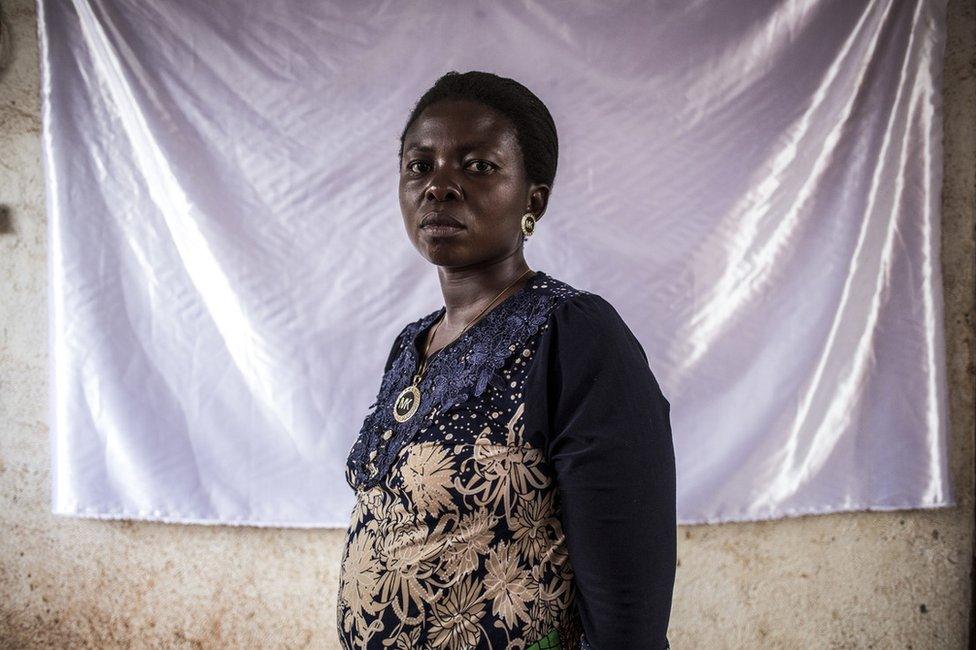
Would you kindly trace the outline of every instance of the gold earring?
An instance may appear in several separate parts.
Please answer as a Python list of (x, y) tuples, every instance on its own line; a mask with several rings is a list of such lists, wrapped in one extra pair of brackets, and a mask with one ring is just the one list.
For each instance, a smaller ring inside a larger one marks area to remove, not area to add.
[(522, 232), (523, 232), (526, 238), (532, 235), (534, 231), (536, 222), (536, 218), (530, 213), (526, 213), (522, 218), (521, 225)]

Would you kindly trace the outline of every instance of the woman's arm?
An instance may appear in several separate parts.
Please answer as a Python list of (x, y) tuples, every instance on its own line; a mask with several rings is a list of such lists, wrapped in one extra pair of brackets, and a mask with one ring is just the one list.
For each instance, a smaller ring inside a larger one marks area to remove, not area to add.
[(548, 371), (549, 421), (548, 453), (555, 470), (568, 551), (574, 573), (585, 641), (597, 650), (625, 647), (659, 650), (669, 647), (667, 636), (676, 566), (675, 463), (669, 417), (670, 407), (650, 369), (643, 348), (611, 304), (596, 294), (587, 293), (571, 298), (556, 308), (551, 324)]

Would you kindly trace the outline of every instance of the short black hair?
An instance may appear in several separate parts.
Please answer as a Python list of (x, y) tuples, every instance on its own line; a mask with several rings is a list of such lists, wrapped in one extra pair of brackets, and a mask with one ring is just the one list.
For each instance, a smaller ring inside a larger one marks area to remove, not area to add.
[(479, 102), (498, 111), (507, 117), (514, 127), (529, 182), (545, 184), (552, 187), (556, 173), (558, 154), (558, 140), (554, 121), (547, 107), (538, 97), (522, 84), (512, 79), (481, 71), (458, 72), (450, 71), (439, 78), (431, 88), (424, 93), (412, 110), (400, 137), (399, 159), (402, 165), (403, 150), (406, 133), (425, 108), (441, 100), (470, 100)]

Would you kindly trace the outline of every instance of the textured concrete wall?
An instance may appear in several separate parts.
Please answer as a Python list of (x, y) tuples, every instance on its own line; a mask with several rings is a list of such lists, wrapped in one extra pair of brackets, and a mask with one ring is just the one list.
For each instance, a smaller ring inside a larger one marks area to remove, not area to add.
[[(102, 521), (55, 517), (49, 513), (49, 434), (46, 419), (47, 396), (45, 222), (39, 136), (39, 79), (35, 8), (29, 0), (4, 1), (3, 15), (10, 24), (12, 48), (0, 77), (0, 524), (0, 647), (336, 647), (334, 615), (342, 531), (310, 531)], [(976, 197), (976, 47), (976, 21), (971, 0), (951, 0), (945, 82), (946, 119), (943, 256), (945, 278), (947, 351), (949, 357), (952, 477), (961, 506), (952, 509), (808, 516), (771, 522), (680, 527), (679, 565), (670, 636), (674, 648), (965, 648), (969, 625), (974, 499), (974, 201)]]

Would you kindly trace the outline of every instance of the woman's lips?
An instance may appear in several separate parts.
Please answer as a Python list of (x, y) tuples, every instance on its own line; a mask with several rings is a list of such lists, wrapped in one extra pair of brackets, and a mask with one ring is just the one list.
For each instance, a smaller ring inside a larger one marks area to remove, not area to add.
[(429, 235), (441, 237), (454, 235), (465, 229), (462, 223), (448, 212), (440, 210), (432, 210), (424, 214), (421, 223), (421, 230)]
[(431, 225), (429, 224), (447, 225), (459, 227), (463, 227), (463, 223), (449, 212), (435, 209), (424, 214), (421, 220), (421, 226)]
[(459, 233), (465, 229), (463, 226), (443, 224), (439, 223), (433, 223), (424, 226), (420, 229), (424, 232), (430, 235), (437, 236), (450, 236)]

